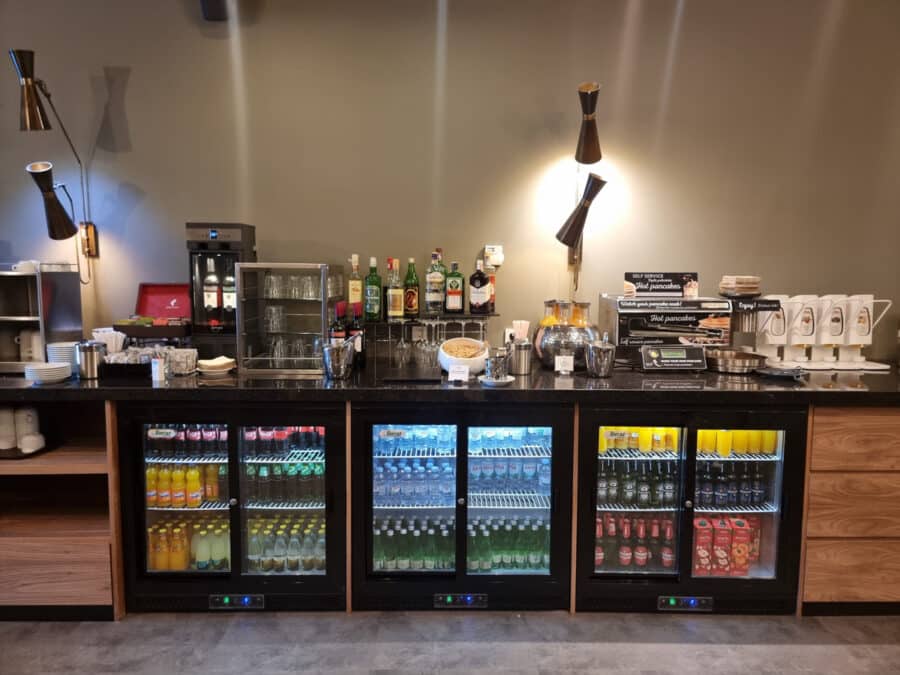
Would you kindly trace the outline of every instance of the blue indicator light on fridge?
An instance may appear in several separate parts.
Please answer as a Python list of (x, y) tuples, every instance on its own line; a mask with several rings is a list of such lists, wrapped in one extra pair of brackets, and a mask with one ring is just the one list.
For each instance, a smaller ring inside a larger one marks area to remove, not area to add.
[(251, 594), (240, 596), (234, 596), (218, 594), (209, 596), (209, 610), (255, 610), (264, 609), (265, 605), (264, 595), (258, 594)]
[(218, 231), (215, 229), (210, 229), (209, 232), (209, 238), (210, 240), (214, 240), (218, 239)]
[(701, 597), (685, 596), (659, 596), (657, 603), (658, 610), (663, 611), (680, 611), (709, 612), (713, 611), (713, 601), (712, 597), (700, 596)]
[(477, 594), (463, 593), (461, 594), (435, 594), (433, 602), (435, 608), (469, 608), (486, 609), (488, 606), (488, 594)]

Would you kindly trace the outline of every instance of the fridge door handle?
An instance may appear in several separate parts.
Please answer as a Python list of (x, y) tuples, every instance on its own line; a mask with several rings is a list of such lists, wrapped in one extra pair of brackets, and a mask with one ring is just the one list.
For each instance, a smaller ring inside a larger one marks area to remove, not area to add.
[(690, 500), (686, 500), (684, 503), (684, 507), (687, 509), (692, 509), (693, 507), (693, 502)]
[(334, 501), (334, 491), (331, 489), (327, 489), (325, 497), (325, 509), (327, 513), (331, 513), (333, 511)]
[(466, 503), (466, 499), (463, 497), (459, 497), (461, 498), (458, 498), (457, 502), (460, 506), (464, 506)]
[(237, 506), (239, 502), (237, 498), (233, 497), (229, 499), (229, 506), (233, 507)]

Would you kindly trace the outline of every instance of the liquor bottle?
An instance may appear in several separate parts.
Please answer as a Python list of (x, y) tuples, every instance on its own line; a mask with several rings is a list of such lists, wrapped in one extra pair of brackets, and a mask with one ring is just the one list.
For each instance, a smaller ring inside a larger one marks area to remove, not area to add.
[(210, 257), (206, 261), (207, 273), (203, 280), (203, 299), (207, 323), (211, 325), (217, 325), (220, 323), (222, 302), (220, 281), (215, 268), (215, 262), (214, 258)]
[(607, 474), (607, 503), (614, 504), (620, 503), (620, 492), (618, 476), (616, 472), (614, 464), (610, 463), (610, 464)]
[(752, 485), (748, 469), (748, 463), (744, 462), (739, 476), (738, 477), (738, 504), (742, 506), (747, 506), (752, 504)]
[(636, 537), (633, 552), (633, 559), (635, 567), (639, 569), (645, 569), (648, 564), (650, 556), (647, 539), (646, 524), (644, 519), (637, 519)]
[(345, 303), (342, 301), (337, 303), (334, 311), (333, 318), (330, 324), (329, 333), (329, 340), (332, 345), (339, 346), (343, 343), (346, 338), (346, 328), (343, 317), (345, 310)]
[(637, 505), (645, 507), (650, 505), (651, 501), (651, 484), (650, 479), (647, 473), (647, 464), (645, 461), (641, 466), (641, 471), (636, 484), (636, 501)]
[(419, 280), (416, 271), (414, 258), (410, 257), (408, 260), (408, 267), (403, 286), (403, 314), (404, 318), (411, 319), (419, 318)]
[(348, 301), (351, 307), (363, 301), (363, 282), (359, 272), (359, 258), (358, 254), (352, 254), (350, 259), (351, 265), (351, 273), (348, 280)]
[[(387, 321), (389, 317), (388, 304), (388, 292), (391, 282), (391, 277), (393, 270), (393, 258), (389, 256), (386, 260), (386, 272), (383, 281), (381, 301), (382, 320)], [(396, 531), (399, 532), (399, 527)]]
[(425, 310), (427, 315), (437, 315), (444, 311), (446, 284), (446, 270), (438, 257), (438, 252), (434, 251), (431, 255), (431, 263), (426, 273), (425, 280)]
[(631, 505), (635, 503), (637, 486), (636, 481), (636, 476), (631, 470), (629, 463), (625, 461), (623, 474), (620, 478), (620, 500), (622, 504)]
[(399, 260), (392, 259), (387, 292), (387, 298), (386, 315), (389, 320), (402, 319), (404, 315), (404, 290), (400, 281), (399, 270)]
[(489, 302), (488, 313), (492, 314), (495, 313), (496, 297), (496, 268), (487, 264), (485, 267), (485, 272), (488, 278), (490, 290), (489, 293)]
[(619, 543), (617, 560), (620, 569), (627, 569), (631, 568), (633, 560), (633, 545), (631, 529), (631, 522), (629, 518), (625, 518), (622, 524), (622, 531)]
[(226, 262), (226, 270), (222, 285), (222, 295), (223, 317), (225, 323), (233, 324), (235, 320), (236, 304), (236, 285), (234, 261), (229, 258)]
[(751, 482), (751, 500), (753, 505), (761, 505), (765, 503), (766, 499), (766, 485), (761, 472), (761, 468), (759, 463), (756, 463), (754, 467), (754, 471)]
[(470, 287), (469, 304), (469, 310), (471, 314), (490, 314), (490, 283), (489, 279), (483, 270), (483, 261), (480, 259), (476, 261), (476, 271), (470, 276), (469, 283)]
[(464, 293), (465, 281), (464, 277), (459, 271), (459, 262), (452, 262), (450, 271), (446, 277), (446, 287), (445, 312), (449, 314), (458, 314), (464, 312)]
[(675, 475), (673, 472), (672, 463), (667, 461), (665, 469), (665, 476), (663, 482), (663, 495), (662, 506), (674, 506), (676, 497), (676, 484)]
[(598, 468), (598, 473), (596, 493), (597, 497), (596, 502), (599, 505), (610, 503), (608, 501), (608, 477), (606, 471), (605, 463), (601, 462)]
[(370, 257), (369, 273), (365, 279), (364, 298), (365, 308), (365, 322), (376, 322), (382, 320), (382, 281), (377, 271), (377, 259), (374, 257)]
[(714, 492), (714, 506), (717, 508), (726, 507), (728, 504), (728, 482), (724, 466), (720, 468), (718, 475), (715, 477)]
[(362, 311), (362, 306), (359, 302), (348, 307), (346, 332), (348, 337), (357, 337), (354, 343), (355, 351), (355, 364), (359, 367), (365, 366), (365, 336), (363, 326), (360, 320), (360, 315)]
[(734, 466), (735, 462), (729, 462), (727, 468), (726, 476), (727, 496), (727, 505), (732, 507), (738, 505), (739, 491), (738, 482)]
[(709, 462), (706, 462), (703, 468), (703, 472), (699, 478), (699, 483), (696, 491), (697, 495), (697, 502), (700, 507), (712, 507), (714, 503), (714, 480), (711, 471)]

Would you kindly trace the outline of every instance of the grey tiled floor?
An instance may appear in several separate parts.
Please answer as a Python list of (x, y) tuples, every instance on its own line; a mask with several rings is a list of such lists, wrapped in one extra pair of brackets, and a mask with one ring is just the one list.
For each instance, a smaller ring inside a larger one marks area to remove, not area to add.
[(717, 675), (724, 673), (900, 673), (900, 617), (863, 617), (817, 618), (643, 615), (628, 614), (500, 613), (339, 613), (191, 614), (133, 614), (120, 623), (0, 623), (0, 673), (14, 675), (37, 673), (229, 673), (253, 675), (326, 672), (333, 673), (407, 672), (412, 673), (667, 673)]

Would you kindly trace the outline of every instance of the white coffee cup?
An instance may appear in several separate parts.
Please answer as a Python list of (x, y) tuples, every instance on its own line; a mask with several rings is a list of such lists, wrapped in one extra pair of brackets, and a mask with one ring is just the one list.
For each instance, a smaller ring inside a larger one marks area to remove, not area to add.
[(24, 436), (39, 434), (39, 419), (37, 410), (32, 407), (24, 407), (16, 410), (14, 414), (15, 422), (15, 434), (18, 446), (21, 446), (21, 442)]

